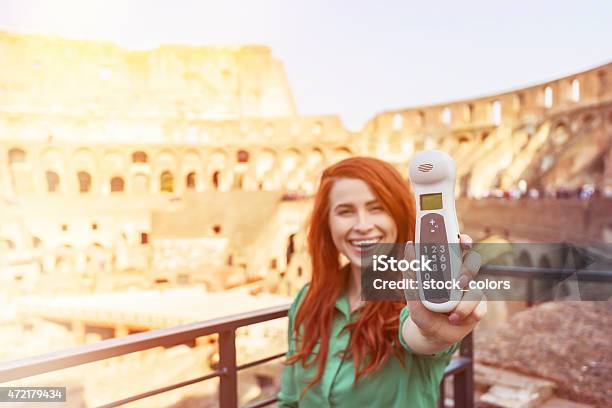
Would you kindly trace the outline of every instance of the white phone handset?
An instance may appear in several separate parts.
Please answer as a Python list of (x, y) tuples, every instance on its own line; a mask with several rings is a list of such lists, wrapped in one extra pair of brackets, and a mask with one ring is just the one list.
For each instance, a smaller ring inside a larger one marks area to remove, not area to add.
[[(421, 269), (417, 274), (420, 298), (425, 307), (431, 311), (443, 313), (452, 311), (461, 299), (462, 292), (451, 286), (451, 279), (458, 280), (461, 268), (462, 256), (460, 246), (459, 228), (456, 214), (454, 192), (455, 188), (456, 170), (453, 159), (446, 153), (435, 150), (429, 150), (416, 153), (410, 162), (409, 173), (411, 182), (414, 189), (416, 204), (415, 252), (418, 260), (423, 255), (430, 261), (428, 270)], [(446, 282), (451, 287), (441, 286)]]

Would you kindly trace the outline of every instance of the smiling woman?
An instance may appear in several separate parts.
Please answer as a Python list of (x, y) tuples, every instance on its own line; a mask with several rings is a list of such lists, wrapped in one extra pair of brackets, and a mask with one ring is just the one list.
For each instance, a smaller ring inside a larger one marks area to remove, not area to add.
[(337, 249), (348, 257), (352, 265), (361, 267), (361, 254), (366, 247), (381, 242), (395, 242), (397, 237), (397, 228), (393, 219), (374, 194), (366, 182), (360, 179), (350, 178), (343, 178), (336, 181), (331, 189), (329, 196), (330, 207), (329, 216), (330, 229), (333, 242)]
[[(416, 214), (414, 197), (410, 186), (392, 166), (380, 160), (366, 157), (353, 157), (336, 163), (323, 172), (315, 200), (308, 233), (308, 245), (312, 266), (312, 280), (300, 290), (289, 311), (289, 335), (287, 359), (278, 396), (281, 406), (337, 406), (436, 407), (439, 386), (444, 370), (461, 339), (471, 332), (487, 308), (459, 304), (456, 309), (462, 315), (453, 317), (428, 311), (416, 300), (409, 309), (404, 302), (385, 301), (361, 302), (360, 268), (362, 251), (378, 242), (401, 243), (413, 240)], [(348, 264), (341, 266), (340, 253), (348, 259)], [(473, 305), (485, 304), (477, 298)]]

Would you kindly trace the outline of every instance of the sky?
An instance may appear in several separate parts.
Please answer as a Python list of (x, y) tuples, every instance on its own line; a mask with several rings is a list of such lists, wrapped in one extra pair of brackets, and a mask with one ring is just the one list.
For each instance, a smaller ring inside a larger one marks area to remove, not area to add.
[(269, 46), (275, 56), (283, 61), (299, 113), (303, 115), (338, 114), (349, 129), (358, 130), (373, 116), (382, 111), (443, 102), (506, 91), (578, 72), (612, 61), (612, 2), (600, 0), (565, 1), (523, 0), (504, 2), (487, 0), (439, 1), (285, 0), (215, 0), (147, 0), (0, 0), (0, 29), (6, 31), (60, 35), (64, 37), (109, 40), (129, 48), (149, 49), (161, 44), (228, 45), (261, 44)]

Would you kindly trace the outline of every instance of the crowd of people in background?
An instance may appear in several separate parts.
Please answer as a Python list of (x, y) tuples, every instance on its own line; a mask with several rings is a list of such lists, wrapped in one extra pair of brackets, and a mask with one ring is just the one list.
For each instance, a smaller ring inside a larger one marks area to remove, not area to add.
[(568, 199), (577, 199), (586, 200), (592, 198), (603, 198), (612, 199), (612, 189), (602, 191), (601, 189), (590, 184), (585, 184), (579, 187), (559, 187), (549, 190), (534, 188), (524, 191), (517, 187), (506, 190), (497, 189), (486, 192), (483, 198), (521, 199), (540, 199), (545, 198)]

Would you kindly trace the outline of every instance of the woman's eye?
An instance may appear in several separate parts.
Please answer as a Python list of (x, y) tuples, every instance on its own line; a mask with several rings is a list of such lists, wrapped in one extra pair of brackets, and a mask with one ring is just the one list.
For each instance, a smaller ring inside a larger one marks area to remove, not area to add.
[(352, 213), (352, 211), (350, 210), (341, 210), (337, 213), (340, 215), (348, 215)]
[(371, 207), (371, 211), (384, 211), (384, 208), (381, 206), (373, 206), (375, 207)]

